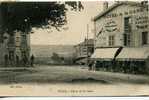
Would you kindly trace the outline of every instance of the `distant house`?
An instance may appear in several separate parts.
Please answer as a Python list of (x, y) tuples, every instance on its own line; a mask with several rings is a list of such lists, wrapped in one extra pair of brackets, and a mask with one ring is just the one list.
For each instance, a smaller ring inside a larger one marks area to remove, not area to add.
[(85, 64), (87, 61), (86, 57), (87, 59), (89, 57), (93, 54), (94, 50), (94, 40), (92, 39), (87, 39), (89, 40), (85, 39), (84, 41), (79, 44), (75, 45), (76, 55), (76, 59), (77, 57), (76, 62), (76, 63)]
[[(108, 2), (104, 2), (103, 8), (104, 6), (104, 8), (103, 12), (102, 12), (93, 19), (95, 27), (95, 39), (94, 37), (95, 43), (95, 51), (91, 58), (98, 62), (99, 67), (108, 67), (112, 68), (112, 64), (107, 64), (115, 60), (117, 64), (113, 66), (116, 68), (116, 65), (121, 66), (118, 69), (122, 70), (124, 66), (128, 66), (132, 68), (133, 69), (128, 68), (128, 70), (130, 69), (131, 71), (138, 70), (147, 70), (143, 67), (145, 66), (149, 66), (144, 63), (147, 59), (149, 55), (149, 7), (147, 2), (139, 2), (123, 1), (119, 1), (112, 5), (113, 6), (108, 7)], [(108, 61), (110, 61), (108, 63), (104, 63)], [(139, 64), (140, 61), (142, 65)], [(135, 68), (131, 66), (135, 66)], [(139, 65), (137, 68), (136, 66)], [(129, 62), (134, 62), (132, 63)]]
[(10, 60), (6, 63), (9, 63), (9, 65), (11, 60), (11, 64), (15, 65), (14, 64), (16, 63), (16, 58), (17, 60), (16, 56), (17, 56), (19, 61), (21, 62), (22, 59), (26, 56), (28, 59), (29, 61), (30, 53), (30, 41), (29, 43), (30, 38), (30, 34), (26, 34), (21, 32), (15, 31), (17, 32), (13, 33), (13, 35), (12, 35), (5, 33), (3, 35), (4, 41), (0, 43), (0, 51), (2, 54), (0, 55), (1, 57), (0, 64), (3, 65), (5, 61), (5, 56), (7, 55), (9, 59), (7, 60)]

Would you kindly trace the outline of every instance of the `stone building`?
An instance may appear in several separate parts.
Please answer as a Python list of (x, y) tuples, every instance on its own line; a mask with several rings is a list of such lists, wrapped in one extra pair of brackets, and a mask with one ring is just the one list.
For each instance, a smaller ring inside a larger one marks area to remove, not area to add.
[(94, 40), (92, 39), (85, 39), (84, 41), (80, 43), (75, 46), (76, 52), (76, 59), (77, 57), (76, 61), (77, 63), (82, 64), (86, 64), (87, 60), (86, 62), (87, 59), (85, 59), (89, 57), (93, 54), (94, 50)]
[(0, 65), (3, 66), (7, 63), (7, 65), (11, 66), (15, 66), (17, 62), (21, 64), (22, 63), (23, 63), (22, 59), (23, 61), (24, 57), (26, 57), (28, 61), (29, 60), (30, 54), (30, 35), (29, 33), (21, 32), (20, 32), (16, 30), (15, 32), (11, 33), (8, 34), (8, 33), (4, 31), (5, 25), (5, 20), (4, 20), (6, 16), (6, 13), (8, 13), (8, 10), (6, 6), (5, 7), (1, 6), (1, 3), (0, 5)]
[[(149, 55), (149, 7), (147, 2), (143, 2), (119, 1), (109, 7), (107, 2), (104, 2), (104, 8), (103, 12), (102, 12), (93, 19), (95, 28), (95, 38), (94, 36), (95, 44), (95, 51), (91, 58), (98, 62), (105, 61), (111, 61), (113, 62), (114, 60), (119, 61), (123, 61), (125, 66), (127, 64), (124, 62), (137, 61), (145, 61)], [(107, 66), (111, 65), (106, 63), (105, 65)]]
[(27, 57), (28, 62), (29, 61), (30, 53), (30, 34), (26, 34), (21, 32), (16, 31), (13, 35), (10, 35), (6, 33), (5, 32), (3, 36), (4, 40), (3, 43), (0, 43), (0, 49), (1, 53), (0, 58), (1, 56), (0, 64), (2, 65), (4, 64), (6, 59), (5, 57), (8, 56), (8, 60), (10, 61), (7, 61), (7, 64), (11, 65), (15, 65), (17, 61), (18, 62), (21, 64), (24, 57)]

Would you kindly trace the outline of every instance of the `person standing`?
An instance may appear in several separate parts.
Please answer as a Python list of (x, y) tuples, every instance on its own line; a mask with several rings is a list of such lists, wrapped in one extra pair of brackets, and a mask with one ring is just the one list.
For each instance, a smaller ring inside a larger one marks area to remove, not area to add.
[(16, 55), (16, 66), (19, 66), (19, 57), (20, 56)]
[(34, 55), (32, 55), (30, 59), (31, 63), (32, 68), (34, 64)]
[(26, 55), (23, 55), (22, 62), (23, 62), (23, 66), (26, 67), (27, 67), (28, 63), (28, 59)]
[(97, 63), (95, 60), (94, 63), (92, 67), (92, 70), (95, 71), (96, 71), (96, 67)]
[(89, 66), (89, 70), (92, 70), (92, 67), (94, 62), (93, 61), (89, 61), (88, 68)]
[(8, 63), (8, 59), (9, 59), (7, 54), (5, 54), (4, 59), (5, 66), (7, 67), (9, 62)]

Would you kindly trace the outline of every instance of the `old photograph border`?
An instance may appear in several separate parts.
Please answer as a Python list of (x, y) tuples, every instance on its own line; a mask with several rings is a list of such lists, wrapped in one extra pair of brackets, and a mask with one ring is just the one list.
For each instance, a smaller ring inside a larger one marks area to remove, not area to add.
[[(38, 67), (40, 66), (39, 62), (44, 63), (40, 59), (36, 62), (39, 65), (34, 65), (34, 55), (29, 56), (29, 63), (24, 63), (28, 60), (24, 60), (23, 64), (29, 68), (16, 68), (15, 70), (10, 68), (0, 68), (3, 71), (5, 71), (4, 75), (10, 73), (10, 77), (6, 79), (9, 79), (8, 84), (6, 81), (0, 85), (0, 97), (6, 97), (10, 96), (11, 97), (33, 96), (63, 97), (67, 96), (72, 97), (90, 97), (88, 96), (95, 97), (104, 97), (115, 96), (119, 97), (124, 96), (136, 97), (149, 96), (149, 90), (148, 81), (149, 83), (148, 73), (138, 69), (139, 71), (131, 73), (129, 70), (125, 70), (124, 72), (120, 73), (116, 69), (112, 69), (100, 68), (97, 74), (95, 65), (96, 66), (98, 62), (93, 59), (98, 59), (98, 57), (108, 57), (104, 62), (109, 61), (109, 59), (115, 60), (115, 57), (123, 61), (122, 57), (123, 58), (126, 53), (130, 52), (129, 56), (131, 61), (133, 62), (133, 59), (136, 59), (135, 56), (138, 57), (139, 61), (142, 62), (142, 58), (139, 58), (138, 54), (142, 54), (141, 57), (148, 56), (142, 53), (149, 51), (147, 47), (137, 48), (138, 51), (135, 51), (136, 48), (131, 49), (123, 48), (120, 46), (109, 49), (104, 42), (102, 44), (102, 38), (99, 44), (95, 41), (91, 42), (95, 45), (89, 44), (88, 31), (90, 26), (87, 24), (85, 28), (85, 36), (84, 34), (85, 40), (75, 45), (76, 50), (80, 50), (85, 44), (85, 47), (89, 45), (89, 48), (93, 48), (95, 51), (93, 53), (92, 49), (84, 55), (87, 59), (85, 59), (85, 63), (77, 61), (77, 64), (86, 64), (90, 67), (81, 67), (77, 65), (72, 65), (75, 67), (69, 68), (69, 64), (72, 66), (70, 62), (74, 59), (70, 58), (75, 55), (70, 52), (72, 56), (64, 62), (60, 61), (66, 56), (62, 57), (65, 54), (61, 54), (61, 51), (56, 51), (59, 53), (55, 53), (57, 48), (60, 50), (60, 45), (54, 49), (53, 53), (51, 53), (52, 57), (47, 59), (54, 60), (48, 63), (55, 67), (45, 69), (49, 65), (43, 65), (43, 68)], [(93, 31), (99, 31), (93, 35), (97, 38), (103, 31), (113, 31), (120, 32), (122, 26), (118, 23), (118, 26), (121, 26), (121, 27), (117, 29), (117, 22), (110, 22), (106, 23), (100, 26), (111, 27), (110, 24), (112, 25), (112, 28), (108, 28), (111, 30), (104, 30), (100, 28)], [(33, 74), (33, 76), (37, 76), (33, 79), (26, 75), (26, 81), (22, 78), (16, 76), (21, 74), (18, 72), (23, 70), (25, 70), (24, 72), (32, 74), (37, 71), (42, 74), (40, 75), (37, 73)], [(5, 63), (5, 59), (4, 64), (7, 66), (15, 66), (17, 62), (17, 57), (15, 57), (15, 63), (13, 63), (13, 59), (9, 61), (9, 64)], [(111, 47), (115, 42), (113, 42), (113, 37), (111, 36), (108, 42)], [(97, 19), (103, 15), (98, 15), (90, 20), (96, 23)], [(60, 62), (64, 64), (68, 65), (68, 67), (61, 66), (56, 61)], [(43, 76), (47, 74), (51, 75), (49, 79)], [(87, 1), (89, 0), (83, 1), (81, 2), (101, 2), (99, 1)], [(116, 15), (109, 15), (108, 18), (118, 16)], [(67, 50), (64, 52), (72, 51), (72, 47)], [(138, 40), (133, 40), (136, 42), (133, 44), (137, 45)], [(66, 77), (58, 76), (59, 71), (61, 74), (59, 75), (63, 75)], [(89, 56), (94, 60), (93, 61), (88, 59)], [(143, 40), (147, 39), (145, 34)], [(39, 82), (41, 77), (43, 83)], [(0, 80), (2, 79), (5, 81), (5, 78), (1, 77)], [(140, 28), (140, 25), (138, 21), (138, 28)], [(146, 40), (142, 42), (146, 45)], [(40, 70), (35, 70), (36, 66)], [(7, 38), (8, 34), (3, 35)], [(124, 51), (119, 55), (122, 49)], [(79, 55), (80, 54), (84, 52), (79, 51)], [(15, 32), (18, 34), (22, 34), (23, 33)], [(144, 63), (136, 63), (139, 64), (143, 65)], [(106, 3), (103, 7), (107, 7)], [(115, 51), (119, 51), (114, 55)], [(46, 72), (43, 74), (43, 69)], [(80, 72), (84, 75), (79, 75)], [(41, 51), (42, 53), (48, 51)], [(9, 71), (15, 72), (13, 74)], [(120, 63), (119, 66), (124, 64)], [(114, 56), (112, 59), (110, 56)], [(103, 62), (101, 58), (99, 60)], [(110, 64), (116, 64), (111, 62)], [(134, 62), (132, 66), (135, 66)], [(70, 72), (74, 70), (76, 72)], [(111, 70), (108, 73), (107, 70)], [(14, 82), (18, 79), (20, 83), (18, 81)], [(93, 54), (91, 57), (90, 53)], [(9, 57), (5, 56), (6, 59)], [(148, 69), (143, 68), (147, 71)], [(126, 44), (130, 41), (128, 40)], [(103, 48), (101, 45), (105, 46)], [(122, 68), (118, 70), (123, 70)], [(95, 25), (93, 28), (97, 26)], [(72, 37), (73, 39), (73, 34)], [(75, 39), (75, 34), (74, 37)], [(64, 41), (67, 42), (69, 41)], [(56, 47), (51, 47), (54, 48)], [(47, 54), (42, 54), (45, 55)], [(36, 54), (35, 57), (36, 59)], [(125, 59), (128, 60), (130, 59)]]

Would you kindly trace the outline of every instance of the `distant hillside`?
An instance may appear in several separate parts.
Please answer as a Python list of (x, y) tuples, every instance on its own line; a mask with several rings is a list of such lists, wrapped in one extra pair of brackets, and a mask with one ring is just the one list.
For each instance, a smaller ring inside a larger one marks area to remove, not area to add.
[(35, 55), (37, 57), (51, 57), (53, 53), (53, 52), (57, 53), (61, 55), (68, 56), (72, 56), (72, 55), (75, 51), (74, 46), (72, 45), (31, 45), (31, 53)]

